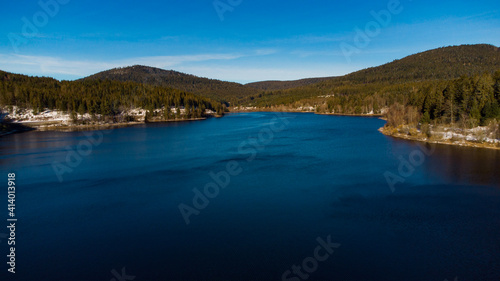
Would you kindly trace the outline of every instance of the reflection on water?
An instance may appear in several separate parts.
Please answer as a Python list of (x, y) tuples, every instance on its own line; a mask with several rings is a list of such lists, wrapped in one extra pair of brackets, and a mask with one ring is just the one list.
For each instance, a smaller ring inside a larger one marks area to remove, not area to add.
[[(396, 166), (389, 171), (399, 176), (398, 168), (401, 163), (407, 164), (409, 162), (414, 169), (413, 174), (408, 178), (404, 177), (408, 182), (414, 180), (416, 184), (420, 184), (418, 177), (427, 179), (427, 183), (434, 184), (438, 183), (460, 185), (475, 185), (500, 186), (500, 175), (499, 171), (500, 163), (500, 150), (481, 148), (465, 147), (450, 145), (434, 144), (396, 139), (387, 137), (391, 145), (390, 154), (397, 158), (398, 162)], [(410, 154), (416, 158), (410, 163)], [(422, 162), (419, 156), (423, 156)]]
[(425, 167), (427, 173), (431, 173), (438, 174), (448, 182), (455, 184), (491, 185), (500, 186), (500, 150), (477, 148), (472, 148), (444, 145), (436, 145), (436, 150), (432, 156), (432, 160)]

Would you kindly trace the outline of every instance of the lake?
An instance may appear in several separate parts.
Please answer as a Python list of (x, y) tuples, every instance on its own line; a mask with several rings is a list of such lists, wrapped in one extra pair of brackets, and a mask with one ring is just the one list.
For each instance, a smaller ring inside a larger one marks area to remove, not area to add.
[(0, 167), (5, 185), (2, 207), (7, 224), (7, 174), (16, 172), (16, 275), (7, 274), (7, 239), (0, 242), (3, 267), (0, 280), (344, 280), (500, 280), (500, 151), (439, 145), (432, 146), (387, 137), (377, 131), (385, 122), (376, 118), (344, 117), (294, 113), (241, 113), (195, 122), (152, 124), (95, 132), (29, 132), (0, 138)]

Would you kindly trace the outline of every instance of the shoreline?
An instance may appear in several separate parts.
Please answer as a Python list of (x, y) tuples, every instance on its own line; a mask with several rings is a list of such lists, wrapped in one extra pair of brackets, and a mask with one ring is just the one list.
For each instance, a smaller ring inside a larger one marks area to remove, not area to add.
[(456, 142), (448, 140), (431, 140), (425, 137), (421, 136), (411, 136), (406, 134), (389, 132), (386, 126), (378, 129), (379, 132), (386, 136), (405, 140), (414, 141), (432, 144), (450, 145), (454, 146), (474, 148), (482, 148), (489, 149), (500, 150), (500, 147), (496, 144), (482, 142), (482, 143), (467, 141)]
[(298, 111), (290, 110), (273, 110), (270, 109), (266, 110), (238, 110), (228, 112), (230, 113), (244, 113), (261, 112), (292, 113), (309, 113), (319, 115), (343, 116), (350, 117), (364, 117), (375, 118), (379, 118), (383, 119), (384, 115), (382, 114), (354, 114), (332, 113), (318, 113), (314, 111), (302, 111), (296, 110)]
[(362, 117), (377, 118), (381, 118), (385, 116), (382, 114), (351, 114), (333, 113), (317, 113), (315, 114), (322, 115), (339, 116), (356, 117)]
[(273, 110), (267, 109), (269, 110), (236, 110), (228, 112), (229, 114), (234, 113), (246, 113), (261, 112), (280, 113), (312, 113), (317, 114), (313, 111), (302, 111), (284, 110)]
[(147, 122), (125, 122), (113, 123), (91, 124), (76, 124), (78, 125), (65, 124), (64, 121), (47, 121), (25, 122), (14, 122), (9, 124), (14, 124), (18, 126), (23, 126), (29, 129), (23, 130), (14, 130), (2, 133), (0, 133), (0, 137), (8, 135), (30, 131), (48, 131), (71, 132), (84, 131), (105, 130), (119, 128), (129, 127), (139, 125), (158, 123), (185, 122), (199, 121), (206, 120), (210, 117), (205, 117), (203, 118), (177, 119), (169, 120), (151, 120)]
[(2, 126), (2, 130), (0, 133), (0, 137), (18, 133), (21, 133), (34, 130), (36, 130), (32, 128), (18, 123), (0, 123), (1, 128)]
[[(159, 123), (182, 122), (202, 121), (212, 117), (219, 118), (223, 116), (208, 116), (210, 117), (184, 119), (162, 120), (151, 120), (147, 122), (108, 123), (100, 124), (86, 124), (74, 125), (64, 124), (63, 121), (50, 121), (28, 122), (18, 122), (12, 123), (15, 127), (19, 126), (25, 128), (22, 130), (15, 129), (7, 132), (0, 133), (0, 137), (30, 131), (48, 131), (71, 132), (84, 131), (105, 130), (128, 127), (147, 124)], [(429, 139), (421, 135), (412, 136), (407, 134), (400, 133), (396, 133), (390, 128), (383, 127), (378, 129), (379, 132), (386, 136), (409, 141), (414, 141), (433, 144), (451, 145), (455, 146), (477, 148), (482, 148), (500, 150), (499, 144), (483, 142), (483, 143), (467, 141), (435, 140)], [(273, 112), (296, 113), (312, 113), (317, 115), (334, 116), (359, 117), (384, 119), (382, 114), (350, 114), (328, 113), (320, 113), (304, 111), (285, 111), (269, 110), (265, 111), (255, 110), (251, 111), (248, 110), (244, 111), (232, 111), (228, 114), (259, 112)]]

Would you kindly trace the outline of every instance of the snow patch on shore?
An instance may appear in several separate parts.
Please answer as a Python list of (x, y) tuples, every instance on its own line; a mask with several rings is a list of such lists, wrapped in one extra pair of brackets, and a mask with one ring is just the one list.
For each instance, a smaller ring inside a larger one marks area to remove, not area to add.
[(33, 109), (22, 109), (16, 106), (13, 106), (10, 112), (8, 109), (2, 109), (2, 111), (7, 112), (6, 119), (10, 119), (15, 123), (22, 123), (45, 122), (60, 122), (65, 124), (69, 124), (71, 122), (71, 118), (70, 114), (63, 112), (55, 110), (45, 110), (37, 114), (35, 114)]
[[(33, 109), (20, 108), (16, 106), (10, 107), (2, 107), (2, 119), (10, 120), (15, 123), (25, 124), (42, 123), (50, 123), (57, 122), (63, 125), (69, 125), (73, 122), (72, 114), (64, 111), (46, 109), (43, 111), (36, 114)], [(123, 119), (124, 121), (127, 116), (132, 117), (138, 121), (143, 121), (145, 118), (147, 110), (140, 108), (130, 108), (114, 116), (118, 120)], [(100, 124), (104, 122), (102, 116), (99, 114), (92, 115), (88, 113), (83, 114), (83, 115), (75, 113), (79, 122), (88, 122)], [(186, 114), (186, 110), (184, 107), (176, 108), (171, 106), (170, 111), (174, 114), (178, 114), (182, 116)], [(165, 108), (162, 108), (153, 110), (158, 115), (163, 114)], [(209, 109), (206, 109), (205, 114), (214, 116), (215, 112)]]
[(484, 142), (494, 144), (500, 143), (500, 139), (496, 138), (494, 133), (490, 132), (490, 129), (486, 126), (479, 126), (474, 128), (468, 129), (458, 129), (454, 128), (444, 127), (433, 128), (431, 132), (432, 136), (446, 140), (460, 142), (460, 141), (479, 142)]

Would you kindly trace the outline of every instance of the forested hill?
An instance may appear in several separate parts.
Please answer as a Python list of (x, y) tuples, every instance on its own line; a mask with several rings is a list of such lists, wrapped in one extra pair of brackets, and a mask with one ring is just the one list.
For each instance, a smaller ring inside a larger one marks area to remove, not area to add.
[(205, 109), (210, 109), (222, 114), (224, 106), (208, 98), (167, 87), (149, 85), (133, 82), (125, 82), (106, 80), (59, 81), (51, 78), (39, 77), (33, 77), (0, 71), (0, 106), (17, 106), (21, 108), (33, 109), (35, 113), (48, 109), (66, 112), (76, 112), (82, 114), (100, 114), (104, 116), (114, 116), (132, 108), (140, 108), (152, 111), (156, 109), (175, 107), (185, 107), (188, 117), (199, 117), (204, 114)]
[(479, 45), (466, 45), (446, 47), (431, 50), (413, 55), (376, 67), (366, 69), (326, 81), (325, 84), (333, 84), (348, 81), (351, 83), (402, 82), (415, 82), (425, 80), (446, 80), (458, 78), (464, 75), (471, 76), (485, 72), (492, 73), (500, 68), (500, 48), (492, 45), (481, 44)]
[(458, 78), (462, 76), (471, 76), (487, 72), (492, 73), (500, 68), (500, 48), (492, 45), (481, 44), (479, 45), (466, 45), (446, 47), (435, 49), (412, 55), (406, 57), (383, 65), (362, 70), (344, 76), (334, 77), (310, 78), (291, 81), (265, 81), (250, 83), (246, 85), (260, 90), (271, 91), (301, 88), (309, 86), (312, 88), (329, 88), (354, 84), (383, 83), (395, 83), (414, 82), (430, 80), (448, 80)]
[(294, 88), (304, 86), (321, 82), (327, 80), (333, 79), (335, 77), (324, 77), (320, 78), (310, 78), (297, 80), (283, 81), (265, 81), (249, 83), (245, 85), (260, 90), (281, 90)]
[(95, 80), (130, 81), (149, 85), (160, 86), (165, 86), (189, 92), (220, 101), (236, 104), (256, 94), (259, 91), (253, 88), (236, 83), (217, 80), (213, 79), (203, 78), (170, 70), (165, 70), (157, 68), (137, 65), (132, 67), (117, 68), (101, 72), (82, 79), (86, 81)]
[[(129, 67), (113, 69), (95, 74), (83, 79), (84, 81), (95, 80), (131, 81), (148, 85), (169, 87), (189, 92), (223, 102), (229, 102), (232, 106), (240, 104), (254, 104), (259, 101), (259, 97), (265, 96), (266, 104), (281, 103), (284, 97), (288, 100), (295, 100), (317, 94), (337, 92), (338, 88), (350, 85), (383, 84), (390, 84), (414, 82), (433, 80), (445, 80), (454, 79), (464, 75), (471, 76), (487, 72), (491, 73), (500, 68), (500, 49), (496, 46), (481, 44), (483, 45), (468, 45), (445, 47), (416, 54), (379, 66), (358, 71), (344, 76), (338, 77), (310, 78), (292, 81), (266, 81), (251, 83), (246, 85), (199, 77), (174, 71), (138, 65)], [(262, 95), (262, 91), (274, 91), (281, 99), (275, 101), (266, 94)]]
[(357, 94), (369, 95), (383, 92), (390, 93), (394, 92), (405, 93), (428, 82), (437, 81), (447, 81), (459, 78), (463, 76), (471, 77), (487, 73), (491, 75), (500, 68), (500, 50), (497, 46), (481, 44), (482, 45), (466, 45), (438, 48), (413, 55), (379, 66), (358, 71), (347, 75), (326, 80), (314, 84), (283, 90), (269, 90), (251, 101), (250, 105), (257, 106), (289, 105), (296, 102), (300, 104), (307, 104), (309, 99), (317, 99), (321, 96), (343, 96)]

